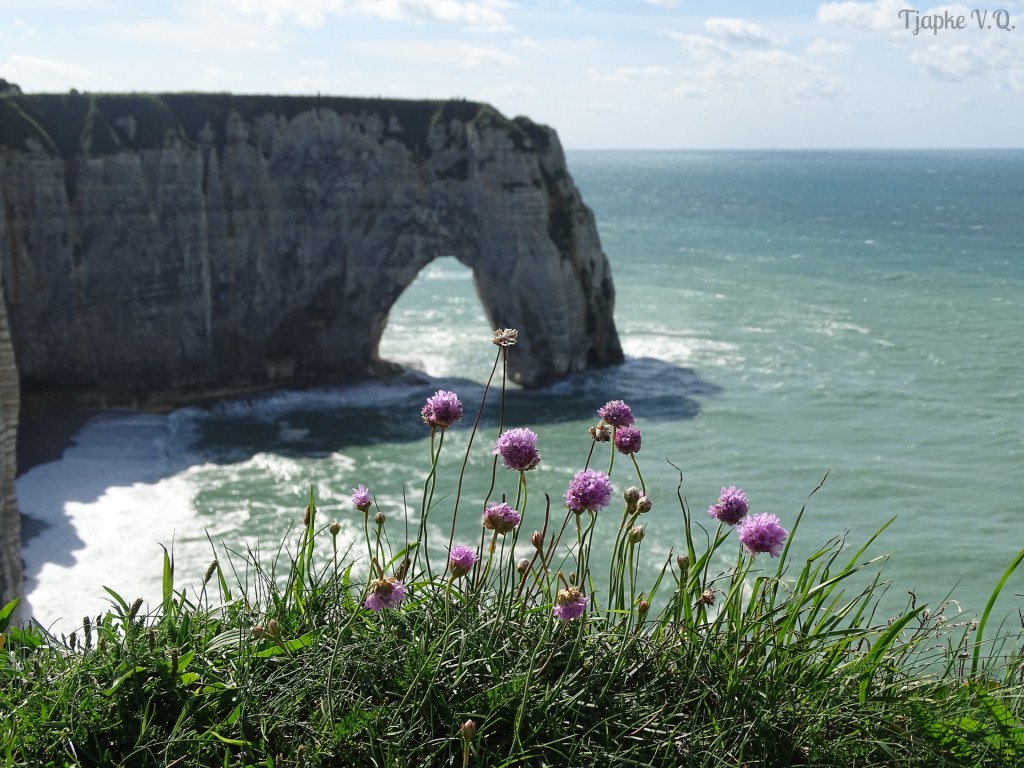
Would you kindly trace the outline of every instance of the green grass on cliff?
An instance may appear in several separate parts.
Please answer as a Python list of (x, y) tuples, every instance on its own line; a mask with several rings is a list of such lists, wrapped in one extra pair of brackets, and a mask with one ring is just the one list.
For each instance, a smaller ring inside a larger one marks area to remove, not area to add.
[[(682, 491), (657, 503), (679, 507), (679, 545), (651, 581), (643, 580), (645, 489), (617, 489), (609, 505), (605, 492), (625, 461), (643, 478), (637, 452), (628, 453), (628, 421), (604, 415), (577, 457), (584, 468), (607, 465), (608, 473), (581, 471), (566, 490), (542, 488), (526, 468), (516, 472), (519, 524), (502, 508), (462, 551), (448, 540), (427, 542), (428, 517), (454, 532), (453, 514), (481, 515), (489, 501), (460, 499), (461, 478), (440, 483), (435, 470), (454, 411), (453, 399), (439, 392), (424, 408), (431, 438), (427, 480), (404, 520), (385, 519), (357, 488), (352, 498), (364, 537), (348, 551), (338, 550), (337, 530), (317, 515), (314, 493), (296, 504), (296, 534), (269, 558), (259, 551), (217, 553), (206, 574), (178, 574), (170, 553), (163, 560), (163, 601), (148, 611), (111, 592), (111, 610), (58, 638), (37, 627), (11, 626), (12, 603), (0, 613), (0, 761), (6, 766), (506, 766), (920, 767), (1024, 765), (1021, 634), (989, 638), (986, 629), (995, 598), (1024, 556), (1009, 564), (977, 622), (946, 617), (943, 606), (912, 605), (895, 617), (878, 615), (882, 559), (867, 554), (876, 537), (858, 548), (833, 539), (802, 561), (789, 555), (804, 510), (791, 517), (790, 528), (746, 513), (746, 498), (730, 489), (716, 504), (722, 523), (702, 512), (692, 516)], [(598, 515), (618, 521), (610, 566), (590, 567), (592, 535)], [(513, 463), (530, 457), (529, 441), (499, 430)], [(495, 448), (473, 425), (467, 451)], [(514, 349), (499, 347), (495, 371)], [(724, 509), (741, 518), (733, 527)]]

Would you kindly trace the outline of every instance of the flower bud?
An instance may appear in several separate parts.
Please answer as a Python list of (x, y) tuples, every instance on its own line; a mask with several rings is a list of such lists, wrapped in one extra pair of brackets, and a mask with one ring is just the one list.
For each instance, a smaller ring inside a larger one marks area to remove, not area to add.
[(477, 728), (476, 724), (472, 719), (468, 719), (461, 725), (460, 730), (461, 737), (465, 742), (469, 742), (474, 738)]
[(645, 533), (645, 527), (639, 526), (633, 526), (628, 533), (628, 539), (631, 544), (636, 544), (643, 540)]
[(647, 600), (641, 599), (638, 604), (637, 609), (638, 613), (642, 616), (646, 614), (650, 608), (650, 604)]
[(266, 631), (271, 637), (275, 638), (279, 637), (280, 629), (278, 622), (274, 619), (270, 619), (267, 625)]
[(531, 536), (531, 542), (537, 550), (543, 550), (543, 536), (541, 532), (535, 530)]
[(522, 575), (528, 573), (530, 566), (530, 562), (527, 558), (522, 558), (517, 562), (516, 569), (518, 573)]
[(330, 525), (329, 529), (331, 536), (335, 537), (339, 534), (341, 527), (339, 522), (335, 522)]
[(689, 560), (688, 556), (684, 555), (679, 555), (676, 559), (677, 565), (681, 571), (685, 574), (688, 570), (689, 566)]
[(378, 511), (374, 517), (374, 521), (377, 526), (382, 526), (385, 521), (385, 516), (383, 512)]
[(642, 513), (649, 512), (652, 507), (652, 503), (650, 499), (645, 495), (639, 498), (636, 505), (637, 512)]
[(630, 509), (634, 508), (641, 497), (641, 490), (633, 486), (629, 486), (624, 493), (624, 499), (628, 508)]
[(574, 572), (570, 572), (569, 577), (568, 576), (570, 585), (575, 585), (577, 580), (577, 574)]
[(264, 636), (266, 632), (263, 626), (259, 625), (252, 626), (251, 633), (252, 637), (256, 639), (260, 639)]

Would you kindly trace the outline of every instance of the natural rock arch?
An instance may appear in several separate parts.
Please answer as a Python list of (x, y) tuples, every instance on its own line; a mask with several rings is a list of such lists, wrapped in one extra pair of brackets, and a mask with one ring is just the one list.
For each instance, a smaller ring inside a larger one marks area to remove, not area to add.
[(507, 120), (485, 105), (462, 102), (423, 102), (179, 94), (158, 96), (5, 96), (0, 101), (8, 144), (0, 149), (0, 244), (11, 329), (24, 395), (58, 392), (86, 402), (174, 402), (271, 386), (294, 386), (379, 373), (378, 346), (390, 307), (423, 267), (440, 254), (451, 254), (472, 270), (480, 299), (493, 327), (518, 327), (521, 339), (511, 362), (511, 377), (527, 386), (541, 386), (567, 373), (623, 359), (613, 320), (614, 289), (592, 216), (570, 178), (555, 132), (522, 118)]

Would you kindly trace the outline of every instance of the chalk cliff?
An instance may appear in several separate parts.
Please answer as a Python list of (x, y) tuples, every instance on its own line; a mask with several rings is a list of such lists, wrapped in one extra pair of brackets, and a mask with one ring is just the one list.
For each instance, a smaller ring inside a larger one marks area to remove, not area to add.
[(0, 262), (0, 607), (21, 593), (22, 573), (20, 551), (20, 518), (15, 499), (16, 457), (16, 441), (19, 400), (18, 380), (13, 349), (10, 340), (6, 311), (2, 300), (3, 268)]
[(569, 372), (621, 361), (622, 354), (612, 316), (614, 296), (611, 274), (592, 219), (569, 175), (556, 133), (524, 118), (506, 119), (486, 104), (213, 94), (12, 96), (0, 97), (0, 243), (9, 319), (25, 400), (59, 393), (90, 404), (172, 402), (263, 387), (305, 385), (381, 372), (378, 348), (390, 307), (423, 267), (438, 256), (453, 256), (472, 269), (478, 294), (493, 326), (521, 329), (510, 375), (526, 386), (544, 385)]

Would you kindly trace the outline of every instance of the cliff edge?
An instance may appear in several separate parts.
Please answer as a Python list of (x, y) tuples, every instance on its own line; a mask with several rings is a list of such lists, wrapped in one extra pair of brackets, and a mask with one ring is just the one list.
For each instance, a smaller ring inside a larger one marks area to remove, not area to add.
[(0, 261), (0, 607), (21, 593), (22, 567), (20, 552), (21, 522), (15, 496), (16, 460), (16, 444), (19, 403), (18, 379), (13, 349), (10, 338), (6, 310), (2, 299), (3, 265)]

